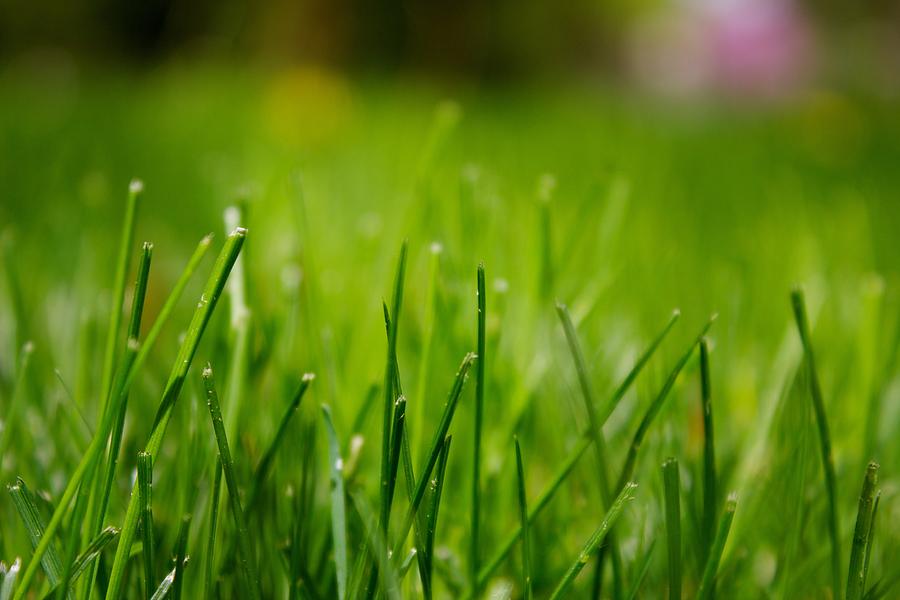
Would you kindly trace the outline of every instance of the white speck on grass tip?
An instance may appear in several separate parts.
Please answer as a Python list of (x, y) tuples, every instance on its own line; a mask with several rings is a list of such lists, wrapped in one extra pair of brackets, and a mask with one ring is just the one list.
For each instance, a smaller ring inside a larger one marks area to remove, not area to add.
[(681, 312), (680, 308), (675, 308), (674, 310), (673, 308), (672, 315), (674, 317), (679, 317), (681, 316)]
[(306, 382), (310, 382), (313, 381), (316, 377), (315, 373), (309, 372), (305, 373), (304, 373), (302, 377), (302, 381)]
[(131, 337), (129, 337), (127, 341), (127, 349), (137, 352), (140, 347), (140, 343), (138, 339)]
[(336, 459), (334, 466), (335, 471), (340, 472), (342, 472), (344, 467), (344, 463), (342, 459), (340, 457)]
[(209, 246), (214, 238), (214, 233), (210, 232), (201, 240), (200, 244), (205, 246)]
[(144, 191), (144, 182), (140, 179), (136, 178), (132, 179), (129, 185), (129, 191), (133, 194), (138, 194)]
[(246, 228), (238, 226), (239, 227), (235, 227), (231, 234), (233, 236), (238, 236), (242, 237), (246, 235), (248, 230)]
[(213, 372), (210, 364), (207, 364), (204, 368), (202, 372), (202, 377), (207, 379), (211, 377), (212, 377)]

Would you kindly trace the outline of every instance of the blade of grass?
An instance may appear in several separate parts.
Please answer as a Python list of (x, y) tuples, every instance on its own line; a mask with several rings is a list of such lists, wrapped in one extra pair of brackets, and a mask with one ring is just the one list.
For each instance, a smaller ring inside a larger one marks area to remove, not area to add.
[(631, 499), (633, 493), (637, 486), (634, 482), (629, 482), (623, 488), (621, 492), (607, 511), (600, 525), (590, 537), (576, 559), (566, 572), (550, 597), (552, 600), (567, 597), (568, 591), (577, 576), (606, 537), (614, 524), (621, 514), (627, 501)]
[(879, 465), (874, 462), (870, 462), (866, 470), (858, 503), (858, 511), (852, 543), (846, 592), (846, 600), (861, 600), (865, 590), (865, 566), (867, 555), (866, 549), (871, 529), (875, 490)]
[[(392, 427), (392, 440), (390, 456), (390, 471), (388, 493), (389, 506), (392, 506), (396, 488), (397, 477), (399, 470), (405, 426), (407, 399), (401, 394), (397, 398), (394, 404), (394, 413)], [(399, 388), (399, 384), (395, 387)]]
[(716, 576), (723, 551), (726, 544), (736, 508), (736, 496), (733, 492), (728, 498), (718, 526), (718, 530), (705, 565), (700, 585), (697, 594), (697, 600), (706, 600), (712, 597), (715, 587)]
[(803, 290), (796, 289), (790, 294), (796, 323), (803, 347), (809, 383), (810, 394), (813, 402), (819, 436), (826, 490), (829, 506), (828, 520), (832, 551), (832, 593), (835, 600), (841, 600), (841, 563), (839, 526), (837, 508), (837, 486), (830, 434), (821, 387), (819, 382), (808, 323)]
[(392, 556), (400, 556), (400, 551), (411, 528), (418, 509), (427, 488), (431, 474), (437, 462), (443, 441), (446, 437), (454, 415), (470, 368), (477, 356), (473, 353), (467, 353), (463, 359), (458, 370), (437, 429), (434, 436), (425, 466), (418, 479), (413, 496), (407, 511), (396, 542)]
[[(14, 505), (26, 529), (32, 548), (36, 547), (45, 533), (45, 529), (42, 518), (30, 490), (22, 478), (17, 478), (16, 483), (8, 486), (8, 490), (13, 500)], [(52, 544), (40, 561), (51, 587), (57, 585), (61, 579), (62, 573), (62, 567), (59, 555)]]
[(3, 427), (0, 431), (0, 464), (0, 472), (2, 472), (3, 460), (12, 438), (12, 429), (14, 424), (18, 426), (20, 419), (19, 414), (25, 401), (26, 389), (26, 380), (35, 346), (30, 340), (23, 344), (19, 356), (16, 381), (3, 423)]
[(714, 533), (715, 525), (717, 485), (717, 479), (715, 461), (714, 431), (711, 394), (708, 339), (702, 338), (700, 344), (701, 401), (704, 437), (703, 466), (703, 499), (701, 537), (701, 560), (705, 562)]
[(174, 581), (175, 580), (177, 568), (173, 568), (163, 579), (152, 596), (151, 595), (150, 600), (163, 600), (168, 597)]
[(388, 528), (391, 504), (390, 493), (391, 456), (392, 440), (391, 429), (393, 418), (393, 411), (395, 399), (393, 395), (393, 384), (395, 369), (398, 326), (402, 302), (408, 243), (404, 240), (401, 247), (395, 276), (391, 315), (394, 323), (388, 328), (388, 338), (387, 353), (383, 387), (384, 401), (381, 466), (381, 482), (379, 524), (383, 537), (387, 539)]
[(523, 594), (524, 600), (531, 600), (533, 596), (532, 587), (532, 575), (530, 534), (528, 520), (528, 512), (526, 495), (525, 474), (521, 450), (518, 437), (514, 438), (516, 455), (518, 499), (520, 515), (522, 547)]
[(172, 594), (174, 600), (181, 600), (184, 583), (184, 570), (187, 565), (187, 560), (186, 551), (191, 522), (193, 517), (189, 514), (183, 516), (176, 545), (176, 554), (173, 583)]
[[(588, 431), (591, 436), (597, 461), (597, 478), (604, 509), (609, 509), (613, 500), (613, 493), (610, 487), (606, 445), (602, 430), (602, 425), (596, 410), (596, 402), (585, 358), (567, 307), (561, 303), (557, 303), (556, 307), (574, 363), (588, 419)], [(612, 597), (616, 599), (621, 598), (622, 590), (621, 559), (615, 539), (610, 536), (609, 547), (613, 561), (613, 588)], [(602, 577), (602, 559), (598, 557), (595, 578), (594, 597), (599, 596), (599, 588)]]
[[(229, 317), (231, 353), (224, 397), (224, 416), (227, 435), (233, 440), (237, 438), (237, 429), (241, 415), (244, 401), (250, 351), (251, 330), (253, 315), (246, 301), (246, 289), (247, 285), (243, 257), (238, 256), (226, 285), (226, 290), (229, 300)], [(245, 220), (244, 207), (242, 203), (225, 208), (223, 218), (226, 232), (234, 230)]]
[[(36, 548), (31, 562), (26, 568), (14, 598), (16, 600), (22, 599), (36, 573), (39, 560), (47, 550), (56, 531), (60, 525), (70, 503), (86, 473), (93, 468), (98, 457), (105, 445), (113, 425), (111, 414), (107, 411), (94, 435), (90, 445), (74, 471), (47, 525), (47, 531)], [(187, 283), (209, 246), (212, 238), (208, 236), (201, 241), (178, 282), (165, 304), (139, 352), (121, 390), (113, 396), (121, 401), (122, 394), (127, 390), (172, 311)], [(208, 302), (197, 310), (207, 310)], [(227, 277), (227, 269), (223, 275)], [(199, 338), (193, 343), (199, 343)]]
[(221, 462), (236, 530), (236, 534), (241, 567), (245, 581), (246, 592), (251, 599), (259, 599), (259, 577), (253, 552), (253, 547), (240, 499), (240, 493), (235, 472), (234, 463), (230, 450), (211, 367), (208, 363), (202, 374), (206, 393), (208, 407), (217, 444), (219, 458)]
[(2, 571), (3, 576), (2, 585), (0, 585), (0, 600), (8, 600), (11, 598), (14, 591), (19, 572), (21, 568), (21, 561), (17, 557), (7, 570), (6, 565), (0, 562), (0, 571)]
[(671, 457), (662, 463), (664, 490), (667, 541), (668, 559), (669, 593), (670, 600), (681, 600), (682, 584), (681, 549), (681, 522), (679, 468), (677, 459)]
[(360, 492), (351, 493), (351, 498), (362, 522), (365, 532), (365, 538), (369, 551), (378, 563), (377, 571), (381, 585), (381, 590), (385, 597), (391, 600), (399, 600), (400, 596), (396, 573), (390, 559), (389, 551), (374, 516), (368, 506), (364, 497)]
[[(71, 582), (76, 582), (87, 568), (97, 559), (108, 544), (115, 540), (119, 533), (118, 529), (114, 527), (107, 527), (86, 547), (73, 563), (72, 569)], [(59, 584), (52, 588), (43, 596), (45, 600), (54, 596), (58, 592)]]
[(333, 422), (330, 408), (324, 404), (321, 408), (326, 426), (326, 432), (328, 436), (329, 459), (331, 479), (331, 519), (338, 594), (339, 600), (343, 600), (346, 596), (348, 572), (347, 541), (346, 516), (343, 467), (339, 443)]
[(651, 540), (650, 545), (645, 554), (637, 570), (637, 574), (626, 596), (626, 600), (635, 600), (637, 597), (639, 592), (648, 572), (655, 547), (655, 539)]
[(138, 491), (140, 496), (141, 512), (142, 552), (143, 557), (145, 590), (147, 599), (152, 596), (155, 579), (154, 559), (155, 555), (154, 530), (152, 511), (152, 456), (146, 452), (139, 452), (137, 464), (138, 478)]
[[(100, 504), (93, 512), (89, 509), (89, 525), (91, 538), (99, 534), (106, 515), (116, 471), (123, 433), (128, 400), (127, 393), (123, 393), (121, 399), (117, 404), (117, 412), (114, 417), (114, 425), (109, 444), (109, 452), (103, 477), (95, 480), (93, 501)], [(144, 304), (148, 287), (153, 245), (146, 241), (142, 247), (134, 290), (130, 320), (128, 325), (126, 350), (121, 362), (116, 382), (113, 386), (113, 393), (118, 393), (120, 380), (125, 376), (132, 366), (138, 350), (140, 333)], [(90, 576), (86, 581), (85, 594), (92, 587), (96, 573), (96, 566), (92, 566)], [(76, 538), (68, 553), (68, 557), (74, 558)], [(85, 493), (90, 477), (82, 486), (82, 493)]]
[[(241, 250), (246, 234), (246, 229), (237, 228), (228, 238), (214, 266), (175, 362), (164, 392), (151, 433), (145, 448), (155, 459), (163, 440), (174, 405), (177, 400), (203, 333), (221, 294), (233, 264)], [(115, 600), (121, 596), (124, 574), (130, 547), (135, 535), (139, 509), (137, 495), (133, 493), (129, 503), (110, 577), (108, 597)]]
[[(421, 515), (417, 514), (414, 520), (413, 533), (415, 541), (416, 559), (424, 597), (431, 598), (431, 582), (427, 552), (427, 546), (423, 534), (424, 525), (422, 523)], [(412, 462), (408, 430), (404, 429), (402, 453), (401, 457), (403, 462), (405, 487), (407, 491), (407, 500), (411, 503), (415, 493), (415, 477)]]
[(247, 501), (246, 513), (250, 513), (254, 507), (260, 490), (265, 481), (276, 454), (281, 445), (289, 425), (310, 385), (315, 378), (315, 373), (306, 373), (302, 376), (300, 384), (291, 401), (284, 413), (280, 421), (274, 437), (263, 454), (254, 473), (253, 482)]
[(862, 587), (865, 591), (868, 575), (871, 555), (873, 546), (876, 520), (879, 505), (880, 503), (881, 493), (880, 491), (876, 494), (875, 498), (867, 536), (864, 565), (863, 564)]
[(476, 365), (475, 400), (473, 440), (473, 457), (470, 522), (471, 530), (469, 552), (469, 576), (476, 595), (479, 593), (477, 577), (480, 562), (479, 555), (481, 549), (480, 534), (481, 479), (481, 440), (482, 436), (485, 375), (486, 314), (485, 267), (483, 262), (478, 265), (476, 274), (477, 316), (477, 351), (478, 360)]
[[(436, 535), (436, 529), (445, 478), (446, 469), (452, 436), (448, 435), (445, 439), (441, 449), (434, 477), (430, 482), (431, 498), (425, 519), (425, 545), (427, 552), (427, 569), (429, 581), (433, 579), (434, 542)], [(430, 593), (426, 600), (431, 600)]]
[[(586, 431), (538, 498), (537, 502), (530, 510), (528, 520), (532, 525), (540, 513), (568, 477), (581, 457), (593, 441), (593, 437)], [(680, 312), (676, 310), (664, 328), (651, 343), (639, 358), (613, 394), (603, 418), (602, 423), (606, 420), (631, 386), (639, 374), (680, 317)], [(496, 571), (509, 553), (523, 531), (519, 528), (506, 538), (498, 551), (478, 575), (479, 585), (483, 587), (486, 583), (488, 578)], [(473, 596), (471, 588), (465, 597), (470, 598)]]
[(219, 505), (221, 494), (222, 467), (221, 460), (216, 457), (212, 487), (210, 491), (210, 513), (208, 528), (209, 526), (205, 560), (206, 560), (205, 583), (204, 587), (205, 593), (205, 598), (209, 598), (213, 597), (215, 570), (215, 559), (216, 539), (218, 520)]

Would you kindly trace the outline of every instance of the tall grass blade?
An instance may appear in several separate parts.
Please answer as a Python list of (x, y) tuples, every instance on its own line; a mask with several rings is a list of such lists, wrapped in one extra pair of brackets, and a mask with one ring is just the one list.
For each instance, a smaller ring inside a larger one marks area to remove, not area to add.
[(391, 600), (400, 600), (399, 586), (396, 572), (391, 562), (388, 548), (375, 519), (364, 498), (360, 492), (350, 493), (354, 506), (364, 526), (366, 542), (370, 553), (374, 556), (378, 566), (377, 572), (381, 583), (381, 590), (385, 597)]
[(576, 559), (566, 572), (563, 577), (550, 596), (551, 600), (568, 597), (568, 591), (577, 576), (606, 537), (614, 524), (623, 511), (626, 504), (633, 497), (633, 493), (637, 486), (634, 482), (629, 482), (623, 488), (621, 492), (607, 511), (600, 525), (590, 537)]
[(525, 473), (520, 445), (516, 436), (515, 444), (517, 471), (517, 484), (522, 544), (523, 596), (525, 600), (531, 600), (533, 596), (532, 583), (531, 546), (528, 518), (527, 498), (525, 480)]
[(701, 397), (704, 439), (703, 464), (703, 500), (701, 534), (701, 560), (705, 562), (714, 535), (716, 514), (717, 480), (715, 457), (714, 428), (711, 395), (708, 339), (702, 338), (700, 344)]
[[(88, 545), (75, 560), (72, 566), (71, 583), (76, 582), (88, 567), (96, 561), (108, 544), (115, 540), (119, 533), (118, 529), (114, 527), (107, 527), (92, 541)], [(59, 589), (59, 584), (49, 590), (43, 597), (46, 600), (56, 595)]]
[(736, 496), (732, 493), (728, 498), (718, 526), (718, 530), (705, 565), (697, 595), (697, 600), (707, 600), (712, 597), (715, 589), (715, 583), (719, 565), (725, 545), (727, 541), (736, 508)]
[(169, 596), (174, 580), (175, 580), (177, 568), (173, 568), (163, 579), (149, 600), (163, 600)]
[(473, 353), (467, 353), (463, 359), (458, 370), (437, 429), (434, 435), (424, 468), (417, 481), (412, 498), (402, 525), (399, 531), (399, 535), (392, 556), (398, 556), (416, 516), (417, 511), (427, 489), (432, 472), (438, 460), (440, 451), (451, 424), (470, 368), (477, 356)]
[[(8, 486), (8, 490), (12, 498), (15, 507), (26, 529), (32, 548), (36, 547), (45, 533), (44, 523), (30, 490), (22, 478), (17, 478), (16, 483)], [(51, 587), (57, 585), (62, 578), (62, 566), (59, 555), (52, 544), (40, 561)]]
[(858, 510), (852, 543), (846, 592), (846, 600), (861, 600), (865, 591), (866, 566), (867, 554), (866, 549), (871, 531), (874, 503), (875, 490), (877, 483), (878, 463), (870, 462), (866, 471), (858, 503)]
[(839, 525), (837, 507), (837, 484), (829, 429), (821, 387), (819, 381), (809, 328), (803, 291), (796, 288), (791, 295), (792, 306), (798, 331), (803, 347), (810, 392), (813, 403), (818, 431), (829, 510), (828, 521), (832, 552), (832, 593), (835, 600), (841, 600), (841, 559)]
[(219, 458), (222, 466), (232, 513), (235, 524), (239, 558), (245, 582), (246, 593), (250, 599), (259, 599), (259, 577), (253, 552), (253, 547), (240, 499), (240, 493), (235, 472), (234, 463), (230, 450), (211, 367), (208, 363), (202, 374), (206, 393), (208, 407), (217, 444)]
[(383, 384), (384, 403), (382, 439), (380, 508), (379, 523), (383, 536), (387, 538), (391, 502), (390, 495), (392, 432), (393, 411), (395, 399), (393, 395), (398, 327), (402, 302), (408, 244), (405, 239), (401, 246), (394, 283), (394, 289), (390, 314), (394, 322), (388, 328), (388, 340), (386, 361)]
[(865, 591), (867, 581), (874, 540), (875, 526), (881, 495), (880, 491), (876, 494), (875, 498), (867, 536), (864, 565), (863, 564), (862, 587)]
[(476, 280), (477, 308), (477, 350), (478, 360), (476, 366), (475, 396), (473, 442), (473, 456), (470, 525), (471, 530), (469, 552), (469, 572), (470, 580), (476, 594), (479, 592), (478, 587), (479, 554), (481, 550), (480, 532), (481, 494), (481, 443), (483, 423), (486, 352), (486, 309), (485, 270), (484, 263), (479, 263), (477, 270)]
[(205, 561), (205, 580), (204, 589), (206, 598), (213, 597), (216, 563), (215, 558), (216, 540), (218, 521), (219, 506), (221, 493), (222, 466), (221, 461), (217, 456), (215, 463), (213, 481), (210, 491), (210, 504), (207, 541)]
[(348, 568), (346, 514), (344, 484), (344, 464), (340, 452), (340, 446), (332, 419), (330, 407), (324, 404), (321, 408), (326, 426), (328, 442), (331, 488), (331, 521), (338, 594), (339, 600), (343, 600), (346, 596), (348, 576)]
[(189, 534), (192, 518), (190, 514), (186, 514), (182, 519), (175, 550), (175, 563), (173, 585), (171, 594), (174, 600), (181, 600), (184, 584), (184, 571), (188, 561), (186, 553)]
[[(425, 519), (425, 544), (427, 563), (428, 580), (433, 580), (434, 556), (434, 546), (436, 534), (437, 523), (445, 479), (446, 469), (452, 436), (448, 435), (445, 439), (441, 449), (434, 477), (430, 482), (431, 496)], [(431, 592), (428, 593), (427, 600), (431, 600)]]
[(138, 489), (140, 497), (141, 511), (142, 550), (144, 570), (144, 578), (146, 597), (152, 596), (155, 577), (154, 559), (155, 555), (154, 530), (152, 511), (152, 458), (149, 453), (141, 452), (138, 456), (137, 468), (138, 474)]
[[(145, 450), (151, 454), (155, 459), (163, 440), (170, 417), (203, 334), (221, 294), (233, 264), (239, 254), (246, 235), (246, 229), (237, 228), (228, 238), (213, 268), (172, 369)], [(137, 494), (133, 493), (129, 503), (110, 577), (108, 596), (111, 600), (119, 599), (122, 590), (125, 568), (131, 545), (135, 537), (139, 508)]]
[[(580, 458), (593, 442), (593, 437), (588, 431), (581, 438), (546, 486), (529, 512), (529, 524), (533, 524), (538, 516), (573, 470)], [(601, 422), (606, 420), (623, 397), (680, 317), (680, 312), (676, 310), (664, 328), (651, 343), (639, 358), (613, 394)], [(479, 586), (484, 586), (489, 578), (502, 563), (520, 537), (522, 531), (520, 527), (507, 537), (492, 558), (480, 572), (478, 578)], [(466, 597), (470, 599), (473, 595), (471, 588)]]
[(681, 545), (681, 522), (679, 470), (678, 461), (674, 458), (668, 458), (662, 465), (664, 490), (668, 561), (669, 593), (670, 600), (681, 600), (682, 584)]

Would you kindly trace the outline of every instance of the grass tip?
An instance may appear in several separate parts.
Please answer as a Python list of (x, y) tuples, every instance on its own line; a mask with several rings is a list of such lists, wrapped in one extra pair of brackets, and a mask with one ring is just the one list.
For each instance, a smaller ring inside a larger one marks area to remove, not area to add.
[(733, 491), (728, 494), (725, 507), (725, 512), (734, 512), (736, 508), (737, 500), (738, 496), (736, 491)]
[(200, 246), (208, 247), (212, 242), (214, 238), (214, 233), (210, 232), (203, 237), (200, 242)]
[(137, 338), (129, 337), (126, 343), (128, 349), (137, 352), (140, 348), (140, 342)]
[(144, 182), (138, 178), (133, 178), (129, 184), (129, 191), (133, 194), (138, 194), (144, 191)]
[(676, 318), (681, 316), (681, 309), (677, 307), (673, 309), (672, 313), (672, 317)]
[(213, 375), (213, 371), (210, 363), (207, 363), (202, 372), (202, 377), (205, 379), (210, 379)]
[(245, 237), (248, 231), (246, 227), (236, 226), (230, 235), (232, 237)]
[(303, 374), (302, 378), (301, 378), (303, 382), (311, 382), (316, 379), (316, 374), (312, 372), (307, 372)]

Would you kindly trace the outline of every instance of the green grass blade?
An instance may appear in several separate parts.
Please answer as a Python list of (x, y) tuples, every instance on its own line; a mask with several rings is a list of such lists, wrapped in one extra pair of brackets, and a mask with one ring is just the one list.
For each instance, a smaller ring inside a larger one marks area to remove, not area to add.
[[(537, 501), (529, 512), (529, 523), (533, 524), (540, 513), (547, 505), (561, 485), (568, 477), (583, 454), (591, 445), (593, 438), (587, 431), (575, 446), (539, 496)], [(676, 310), (665, 327), (649, 345), (617, 388), (608, 404), (610, 408), (606, 411), (602, 420), (604, 422), (618, 404), (680, 317), (680, 312)], [(478, 578), (479, 586), (484, 586), (489, 578), (502, 563), (513, 547), (521, 534), (522, 530), (518, 528), (504, 540), (500, 548), (480, 572)], [(473, 597), (470, 589), (467, 597)]]
[(400, 556), (400, 549), (405, 541), (429, 483), (432, 471), (437, 463), (441, 447), (451, 424), (470, 368), (477, 356), (473, 353), (468, 353), (463, 359), (458, 370), (437, 429), (434, 436), (425, 466), (419, 476), (410, 505), (406, 513), (392, 556)]
[[(155, 459), (163, 440), (170, 417), (203, 334), (224, 287), (232, 266), (241, 250), (247, 230), (238, 227), (228, 238), (213, 268), (174, 364), (160, 403), (151, 433), (145, 448)], [(129, 503), (110, 577), (108, 597), (115, 600), (121, 596), (125, 567), (136, 532), (139, 509), (137, 494), (133, 493)]]
[(392, 429), (392, 439), (389, 464), (390, 468), (388, 495), (389, 506), (393, 506), (393, 501), (396, 489), (397, 478), (400, 464), (405, 425), (407, 400), (404, 395), (399, 395), (394, 403)]
[(136, 179), (129, 184), (129, 191), (126, 203), (126, 210), (116, 267), (105, 350), (104, 354), (101, 387), (103, 402), (102, 414), (108, 410), (114, 368), (120, 345), (119, 338), (126, 284), (126, 279), (132, 251), (136, 217), (137, 201), (143, 190), (143, 183)]
[(354, 506), (362, 521), (365, 532), (365, 540), (370, 553), (374, 556), (378, 566), (377, 572), (381, 583), (381, 590), (385, 597), (391, 600), (399, 600), (400, 596), (397, 575), (389, 556), (386, 541), (381, 534), (381, 530), (364, 497), (360, 492), (350, 493)]
[(633, 476), (638, 453), (645, 437), (664, 404), (679, 375), (688, 362), (695, 348), (714, 322), (717, 315), (713, 315), (707, 322), (697, 336), (679, 359), (667, 378), (659, 392), (645, 412), (632, 439), (618, 482), (616, 489), (620, 489)]
[[(7, 487), (15, 507), (26, 529), (32, 548), (36, 547), (45, 533), (44, 524), (31, 492), (23, 480), (19, 477), (15, 483)], [(51, 587), (57, 585), (62, 578), (62, 566), (59, 555), (52, 544), (40, 561)]]
[(240, 493), (235, 472), (234, 463), (230, 450), (217, 394), (211, 366), (207, 365), (202, 374), (205, 387), (208, 407), (217, 444), (219, 458), (221, 462), (232, 513), (235, 523), (239, 557), (248, 596), (252, 599), (259, 599), (259, 577), (253, 552), (253, 547), (240, 499)]
[[(73, 496), (77, 493), (83, 477), (94, 468), (95, 463), (106, 442), (113, 425), (111, 411), (107, 411), (89, 446), (72, 475), (47, 526), (45, 535), (35, 549), (33, 558), (26, 568), (13, 599), (22, 600), (37, 570), (40, 559), (47, 550), (56, 531), (62, 522)], [(112, 397), (121, 399), (137, 372), (138, 368), (146, 358), (152, 345), (172, 311), (191, 275), (198, 265), (210, 243), (211, 238), (207, 236), (200, 243), (178, 283), (169, 297), (147, 337), (132, 366), (121, 390)], [(198, 308), (197, 312), (210, 309), (208, 301)], [(129, 547), (133, 540), (134, 530), (127, 539)], [(126, 538), (127, 529), (123, 527), (122, 538)], [(219, 275), (227, 278), (227, 269)], [(135, 521), (132, 527), (136, 525), (137, 512), (132, 517)], [(192, 343), (199, 343), (199, 336)], [(226, 248), (231, 251), (230, 245), (226, 244)], [(176, 368), (183, 363), (176, 362)], [(123, 551), (123, 559), (127, 556)]]
[(3, 460), (11, 442), (13, 426), (18, 426), (20, 419), (19, 413), (22, 409), (26, 394), (26, 381), (35, 345), (29, 340), (22, 346), (18, 362), (16, 381), (3, 423), (2, 431), (0, 431), (0, 472), (2, 472)]
[(172, 586), (176, 576), (176, 568), (173, 568), (163, 579), (149, 600), (163, 600), (169, 596)]
[(669, 594), (670, 600), (681, 600), (682, 584), (681, 545), (681, 521), (679, 467), (677, 459), (671, 457), (662, 463), (664, 490), (668, 560)]
[(716, 536), (707, 559), (697, 594), (697, 600), (706, 600), (712, 597), (714, 590), (719, 565), (725, 545), (727, 541), (736, 508), (736, 497), (732, 492), (727, 499), (723, 513), (720, 519)]
[[(422, 516), (418, 513), (414, 519), (413, 532), (416, 548), (415, 556), (423, 591), (423, 596), (427, 598), (431, 596), (431, 574), (428, 567), (427, 544), (424, 538), (423, 531)], [(403, 436), (402, 459), (404, 471), (404, 478), (408, 501), (411, 505), (415, 492), (415, 478), (411, 455), (408, 429), (404, 428)]]
[(818, 377), (806, 311), (803, 290), (797, 289), (791, 293), (792, 306), (798, 331), (802, 343), (809, 382), (810, 395), (812, 399), (816, 417), (829, 511), (828, 519), (832, 553), (832, 593), (835, 600), (841, 600), (841, 563), (840, 540), (837, 506), (837, 484), (829, 429), (822, 392)]
[(291, 401), (284, 413), (280, 421), (274, 437), (264, 452), (254, 472), (252, 488), (248, 496), (246, 511), (250, 513), (254, 507), (260, 491), (267, 477), (277, 452), (281, 445), (290, 424), (307, 390), (316, 376), (312, 373), (306, 373), (302, 376), (300, 384)]
[(154, 559), (155, 555), (154, 530), (152, 511), (152, 458), (150, 454), (145, 452), (140, 452), (138, 456), (137, 468), (138, 474), (138, 490), (140, 498), (141, 514), (142, 548), (145, 590), (147, 599), (152, 596), (155, 579)]
[[(101, 531), (99, 535), (92, 541), (87, 546), (75, 560), (72, 566), (72, 572), (70, 581), (74, 584), (80, 577), (93, 563), (110, 543), (115, 540), (119, 533), (118, 529), (114, 527), (107, 527)], [(45, 600), (54, 597), (57, 593), (59, 589), (59, 583), (52, 588), (43, 596)]]
[(486, 309), (485, 270), (484, 263), (479, 263), (477, 270), (476, 280), (477, 308), (477, 350), (478, 360), (476, 366), (475, 396), (473, 442), (473, 456), (470, 525), (471, 530), (469, 552), (469, 574), (476, 596), (478, 593), (478, 587), (477, 576), (479, 568), (479, 554), (481, 550), (480, 530), (481, 498), (481, 446), (484, 404), (486, 333)]
[(846, 592), (846, 600), (861, 600), (865, 590), (865, 570), (867, 553), (866, 549), (871, 531), (875, 490), (877, 483), (878, 463), (870, 462), (866, 471), (858, 503), (858, 510), (852, 543)]
[(515, 444), (517, 471), (517, 480), (518, 498), (521, 528), (522, 550), (523, 594), (524, 600), (531, 600), (533, 596), (532, 587), (532, 575), (530, 529), (528, 522), (528, 517), (527, 498), (525, 480), (525, 473), (520, 445), (517, 437), (515, 437)]
[(873, 547), (875, 528), (876, 519), (881, 496), (880, 490), (876, 495), (875, 498), (867, 536), (865, 554), (865, 558), (863, 566), (862, 585), (863, 590), (865, 590), (867, 581), (871, 556)]
[[(433, 581), (434, 549), (437, 523), (445, 478), (446, 469), (452, 436), (448, 435), (445, 439), (441, 449), (434, 477), (430, 482), (431, 494), (429, 506), (425, 518), (425, 542), (428, 578)], [(426, 600), (432, 599), (430, 593)]]
[(705, 562), (714, 535), (716, 514), (717, 480), (715, 457), (714, 428), (711, 395), (709, 360), (709, 350), (707, 338), (702, 338), (700, 344), (701, 397), (704, 438), (703, 465), (703, 500), (701, 534), (701, 560)]
[(204, 585), (205, 597), (209, 598), (213, 597), (216, 561), (215, 560), (216, 538), (218, 522), (219, 506), (221, 491), (222, 468), (221, 461), (216, 457), (212, 487), (210, 491), (210, 504), (207, 541), (205, 561), (205, 581)]
[(569, 589), (577, 576), (581, 571), (606, 537), (614, 524), (623, 511), (626, 504), (632, 497), (637, 485), (630, 481), (623, 488), (621, 492), (607, 511), (600, 525), (590, 537), (576, 559), (566, 572), (550, 597), (553, 600), (567, 597)]
[(192, 519), (190, 514), (183, 516), (176, 544), (175, 555), (176, 555), (172, 591), (171, 593), (174, 600), (181, 600), (184, 584), (184, 571), (187, 564), (187, 557), (186, 552), (190, 528)]
[(0, 586), (0, 600), (9, 600), (12, 596), (14, 592), (16, 583), (21, 566), (20, 559), (17, 558), (8, 569), (5, 565), (6, 564), (0, 563), (0, 572), (3, 576)]
[(626, 600), (635, 600), (638, 596), (639, 592), (649, 570), (655, 547), (655, 539), (650, 541), (650, 545), (645, 553), (639, 567), (636, 570), (637, 574), (629, 590), (625, 595)]
[(396, 357), (396, 350), (399, 320), (402, 303), (408, 243), (404, 240), (401, 247), (395, 276), (391, 315), (393, 322), (388, 328), (388, 340), (386, 361), (383, 384), (384, 403), (382, 439), (380, 504), (379, 523), (383, 536), (387, 537), (391, 501), (390, 496), (390, 487), (392, 435), (391, 431), (395, 398), (393, 394)]
[(344, 464), (340, 452), (340, 446), (334, 426), (330, 409), (326, 404), (321, 407), (328, 437), (328, 442), (331, 488), (331, 521), (338, 594), (339, 600), (343, 600), (346, 596), (348, 576), (348, 568), (346, 515), (343, 468)]

